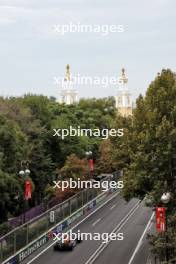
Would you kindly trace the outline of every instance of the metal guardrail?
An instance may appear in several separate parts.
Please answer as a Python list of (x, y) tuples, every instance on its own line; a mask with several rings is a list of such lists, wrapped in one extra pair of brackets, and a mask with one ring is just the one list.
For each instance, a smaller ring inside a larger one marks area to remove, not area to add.
[[(76, 211), (101, 193), (103, 191), (100, 189), (91, 188), (93, 189), (85, 189), (76, 194), (65, 201), (53, 207), (42, 214), (19, 227), (16, 228), (7, 234), (0, 238), (0, 263), (7, 259), (26, 246), (37, 238), (45, 232), (53, 227), (59, 222), (60, 222), (72, 214)], [(51, 222), (51, 211), (53, 211), (55, 216)], [(113, 180), (117, 180), (118, 177), (115, 176)]]
[[(87, 203), (89, 201), (98, 195), (102, 191), (97, 189), (84, 189), (84, 190), (76, 194), (67, 200), (55, 206), (36, 218), (21, 226), (13, 230), (4, 236), (0, 240), (0, 263), (11, 256), (34, 240), (42, 234), (48, 230), (67, 217)], [(54, 221), (51, 222), (50, 215), (51, 211), (54, 211)]]

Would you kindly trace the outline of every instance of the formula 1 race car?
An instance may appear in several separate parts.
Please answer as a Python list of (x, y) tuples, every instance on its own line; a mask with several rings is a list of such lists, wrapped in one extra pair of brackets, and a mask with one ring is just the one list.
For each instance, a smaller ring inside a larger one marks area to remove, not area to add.
[(74, 239), (69, 238), (69, 236), (68, 235), (64, 235), (66, 236), (62, 239), (57, 241), (54, 245), (53, 249), (56, 250), (64, 251), (65, 250), (73, 250), (73, 249), (76, 245), (76, 244), (81, 242), (81, 240), (77, 238), (73, 240)]

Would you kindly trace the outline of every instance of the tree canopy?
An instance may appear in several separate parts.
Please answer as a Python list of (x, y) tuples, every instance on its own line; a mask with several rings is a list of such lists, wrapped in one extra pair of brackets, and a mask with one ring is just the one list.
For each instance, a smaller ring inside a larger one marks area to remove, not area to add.
[[(53, 98), (28, 94), (23, 97), (15, 98), (0, 98), (0, 187), (2, 190), (0, 199), (2, 212), (0, 222), (6, 221), (9, 217), (17, 215), (22, 212), (22, 203), (24, 188), (24, 182), (21, 181), (19, 175), (20, 165), (22, 160), (28, 160), (31, 172), (30, 176), (35, 189), (29, 206), (33, 206), (40, 203), (52, 185), (52, 181), (55, 180), (60, 172), (66, 177), (67, 172), (73, 178), (75, 175), (84, 177), (86, 164), (87, 163), (85, 152), (89, 150), (93, 152), (95, 160), (99, 152), (100, 138), (82, 136), (68, 137), (63, 140), (58, 137), (53, 137), (53, 128), (69, 128), (69, 126), (94, 129), (110, 128), (113, 120), (116, 115), (116, 111), (113, 98), (95, 99), (81, 99), (79, 103), (74, 105), (66, 105), (57, 103)], [(13, 211), (13, 204), (19, 204)], [(14, 188), (12, 192), (11, 186)]]

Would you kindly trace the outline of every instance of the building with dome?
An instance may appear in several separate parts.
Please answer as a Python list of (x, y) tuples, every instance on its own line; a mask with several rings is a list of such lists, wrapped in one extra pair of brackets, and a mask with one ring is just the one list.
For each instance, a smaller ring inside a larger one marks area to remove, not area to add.
[(62, 104), (70, 105), (76, 103), (78, 100), (78, 93), (74, 86), (76, 86), (75, 85), (71, 77), (70, 69), (70, 65), (68, 64), (66, 67), (66, 75), (64, 81), (60, 90), (59, 97), (59, 103), (64, 103)]
[(121, 74), (118, 80), (118, 89), (117, 94), (115, 98), (116, 103), (116, 107), (118, 111), (122, 116), (126, 117), (132, 115), (132, 102), (131, 95), (128, 88), (128, 79), (125, 72), (125, 71), (124, 67), (121, 71)]

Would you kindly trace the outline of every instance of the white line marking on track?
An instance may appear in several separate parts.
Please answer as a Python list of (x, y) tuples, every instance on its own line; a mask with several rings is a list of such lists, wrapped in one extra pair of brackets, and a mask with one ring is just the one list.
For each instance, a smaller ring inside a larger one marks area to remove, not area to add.
[(131, 264), (133, 261), (135, 257), (135, 256), (139, 249), (142, 243), (142, 241), (150, 225), (155, 214), (154, 211), (144, 231), (135, 249), (132, 256), (131, 257), (128, 263), (129, 264)]
[[(122, 228), (128, 221), (133, 215), (139, 207), (141, 203), (142, 202), (138, 202), (138, 203), (133, 206), (133, 207), (129, 212), (117, 225), (111, 232), (112, 233), (118, 233)], [(111, 241), (112, 243), (112, 240), (109, 240), (106, 244), (102, 243), (97, 249), (85, 263), (86, 264), (90, 264), (94, 263), (94, 262), (104, 249), (108, 246)]]
[(99, 222), (101, 221), (101, 218), (98, 219), (91, 225), (94, 226)]
[(110, 207), (110, 210), (114, 209), (116, 206), (116, 204), (114, 204), (114, 205)]

